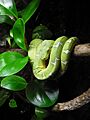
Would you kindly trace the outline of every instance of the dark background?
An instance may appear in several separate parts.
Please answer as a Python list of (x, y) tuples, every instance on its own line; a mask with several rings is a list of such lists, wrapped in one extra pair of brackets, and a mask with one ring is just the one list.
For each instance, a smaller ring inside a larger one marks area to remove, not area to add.
[[(68, 0), (42, 0), (40, 6), (38, 10), (32, 18), (27, 24), (28, 27), (29, 25), (29, 28), (33, 28), (38, 25), (41, 24), (43, 24), (47, 26), (53, 33), (53, 38), (55, 39), (60, 36), (65, 35), (70, 37), (73, 36), (77, 36), (79, 39), (79, 43), (86, 43), (90, 42), (90, 6), (87, 0), (83, 1), (76, 0), (72, 1)], [(67, 101), (74, 98), (82, 93), (90, 87), (90, 57), (85, 57), (81, 58), (77, 57), (77, 58), (73, 56), (73, 57), (70, 62), (68, 69), (64, 76), (61, 77), (59, 82), (60, 90), (60, 94), (58, 102), (62, 102)], [(7, 103), (2, 107), (5, 109), (0, 109), (0, 119), (3, 120), (9, 119), (9, 120), (13, 119), (18, 120), (30, 120), (30, 116), (32, 115), (33, 107), (30, 105), (24, 104), (24, 103), (20, 101), (20, 104), (22, 104), (18, 106), (21, 108), (17, 108), (13, 110), (10, 107), (9, 109)], [(54, 113), (54, 112), (45, 120), (64, 120), (62, 119), (69, 120), (78, 120), (76, 119), (83, 120), (90, 120), (90, 103), (81, 108), (73, 111), (65, 111), (58, 113)], [(11, 116), (11, 115), (15, 117), (14, 118), (12, 117)]]
[(85, 1), (76, 0), (74, 1), (66, 0), (68, 1), (64, 0), (49, 0), (51, 1), (46, 0), (42, 0), (42, 5), (39, 7), (42, 8), (38, 10), (40, 11), (38, 18), (37, 23), (42, 22), (40, 23), (46, 24), (49, 28), (50, 26), (50, 28), (56, 36), (63, 35), (63, 34), (71, 36), (78, 36), (80, 38), (80, 42), (88, 42), (90, 38), (90, 15), (89, 13), (90, 9), (89, 2), (87, 0)]

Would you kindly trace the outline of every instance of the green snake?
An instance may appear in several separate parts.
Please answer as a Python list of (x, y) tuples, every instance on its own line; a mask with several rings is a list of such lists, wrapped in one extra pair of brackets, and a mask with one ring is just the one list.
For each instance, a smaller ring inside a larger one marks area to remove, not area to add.
[(59, 74), (61, 75), (67, 70), (68, 64), (70, 58), (70, 54), (72, 51), (74, 47), (77, 42), (78, 38), (76, 37), (71, 37), (69, 38), (65, 36), (62, 36), (58, 38), (54, 41), (55, 40), (47, 40), (37, 39), (33, 39), (30, 43), (29, 49), (28, 51), (28, 55), (30, 59), (30, 62), (32, 66), (33, 73), (36, 78), (40, 80), (44, 80), (47, 79), (57, 72), (60, 71)]

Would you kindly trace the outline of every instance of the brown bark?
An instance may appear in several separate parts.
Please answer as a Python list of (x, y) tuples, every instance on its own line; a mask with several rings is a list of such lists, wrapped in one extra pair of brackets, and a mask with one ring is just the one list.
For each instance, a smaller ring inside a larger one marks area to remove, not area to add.
[(87, 44), (80, 44), (75, 46), (74, 51), (74, 55), (77, 56), (90, 56), (90, 43), (85, 43)]
[(61, 103), (57, 103), (53, 108), (52, 110), (55, 111), (59, 112), (58, 111), (68, 110), (68, 111), (76, 109), (81, 107), (86, 104), (90, 102), (90, 87), (89, 89), (79, 96), (69, 101)]

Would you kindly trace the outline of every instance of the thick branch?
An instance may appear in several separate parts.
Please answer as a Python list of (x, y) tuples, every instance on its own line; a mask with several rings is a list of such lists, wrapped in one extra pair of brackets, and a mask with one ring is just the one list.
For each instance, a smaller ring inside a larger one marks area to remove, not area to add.
[(77, 56), (90, 56), (90, 43), (85, 43), (87, 44), (80, 44), (75, 46), (74, 51), (74, 55)]
[(54, 111), (58, 111), (56, 112), (61, 111), (68, 110), (68, 111), (76, 109), (81, 107), (86, 104), (90, 102), (90, 87), (89, 89), (79, 96), (75, 98), (74, 99), (67, 102), (59, 103), (58, 103), (54, 106), (52, 110)]

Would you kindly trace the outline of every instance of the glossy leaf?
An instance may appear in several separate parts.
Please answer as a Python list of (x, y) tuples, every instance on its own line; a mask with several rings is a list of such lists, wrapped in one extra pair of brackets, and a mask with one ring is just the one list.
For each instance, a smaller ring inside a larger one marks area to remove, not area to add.
[(50, 81), (53, 83), (49, 84), (49, 82), (46, 83), (39, 81), (36, 80), (34, 81), (27, 86), (26, 91), (26, 96), (29, 101), (33, 104), (39, 107), (48, 107), (53, 105), (57, 100), (59, 93), (59, 89), (55, 86), (57, 86), (54, 82)]
[(22, 69), (23, 69), (25, 65), (26, 65), (28, 61), (28, 57), (25, 57), (20, 54), (21, 53), (15, 52), (5, 52), (1, 54), (0, 55), (0, 77), (4, 77), (7, 76), (12, 75), (18, 72)]
[(13, 25), (14, 22), (7, 16), (5, 15), (0, 15), (0, 23), (7, 23), (11, 25)]
[(3, 79), (2, 79), (1, 83), (1, 87), (9, 90), (15, 91), (19, 91), (25, 89), (27, 85), (27, 83), (25, 79), (19, 76), (13, 75), (6, 77)]
[(25, 35), (24, 37), (25, 33), (25, 23), (24, 25), (23, 19), (19, 18), (15, 23), (13, 27), (13, 36), (15, 41), (18, 46), (24, 50), (27, 50), (25, 43)]
[(35, 114), (38, 120), (42, 120), (48, 116), (49, 114), (48, 115), (49, 112), (45, 109), (37, 107), (35, 107)]
[(13, 29), (10, 29), (10, 37), (14, 38), (13, 37)]
[(31, 0), (31, 1), (24, 10), (23, 9), (21, 13), (20, 11), (20, 15), (23, 19), (25, 23), (28, 21), (35, 12), (37, 9), (40, 3), (40, 0)]
[(9, 92), (3, 89), (1, 89), (0, 92), (0, 108), (2, 106), (9, 97), (10, 96)]
[(7, 15), (11, 17), (15, 17), (18, 18), (18, 15), (16, 7), (14, 0), (0, 0), (0, 15)]

